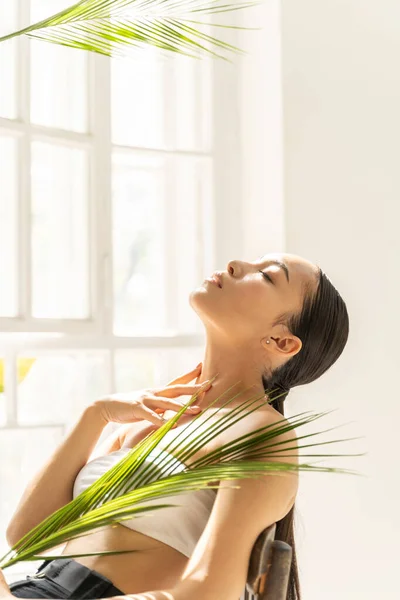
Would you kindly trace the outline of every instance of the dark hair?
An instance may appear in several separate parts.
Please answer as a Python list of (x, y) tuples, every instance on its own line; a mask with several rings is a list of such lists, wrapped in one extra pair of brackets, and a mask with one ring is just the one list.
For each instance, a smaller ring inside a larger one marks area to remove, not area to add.
[[(325, 273), (318, 267), (318, 286), (316, 292), (312, 290), (313, 286), (309, 283), (304, 286), (304, 301), (301, 311), (296, 314), (281, 314), (273, 324), (285, 324), (292, 334), (300, 338), (302, 342), (302, 349), (282, 366), (270, 373), (263, 374), (262, 380), (266, 393), (272, 390), (277, 393), (269, 396), (271, 406), (284, 416), (284, 401), (292, 387), (310, 383), (318, 378), (333, 365), (342, 353), (347, 341), (349, 332), (349, 320), (346, 305), (342, 298)], [(294, 524), (293, 520), (295, 505), (284, 518), (276, 522), (275, 538), (288, 543), (292, 548), (292, 561), (289, 578), (286, 600), (301, 600), (300, 587), (294, 536)], [(271, 399), (275, 396), (279, 398)]]

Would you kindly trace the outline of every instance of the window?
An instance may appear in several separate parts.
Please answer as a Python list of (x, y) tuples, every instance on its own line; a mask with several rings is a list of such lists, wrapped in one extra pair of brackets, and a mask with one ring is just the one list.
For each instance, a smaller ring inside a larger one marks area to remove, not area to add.
[[(10, 457), (0, 465), (0, 555), (8, 550), (4, 532), (25, 486), (74, 423), (85, 406), (101, 395), (164, 383), (195, 366), (202, 359), (203, 325), (188, 304), (188, 295), (217, 267), (218, 247), (216, 232), (222, 209), (216, 210), (215, 197), (221, 198), (224, 219), (238, 220), (233, 194), (238, 174), (229, 169), (229, 157), (237, 156), (236, 68), (233, 64), (175, 56), (161, 58), (151, 48), (123, 61), (25, 38), (0, 44), (0, 371), (0, 449)], [(72, 4), (70, 0), (28, 0), (22, 3), (0, 3), (0, 34), (33, 22)], [(36, 570), (40, 561), (6, 570), (9, 582)]]

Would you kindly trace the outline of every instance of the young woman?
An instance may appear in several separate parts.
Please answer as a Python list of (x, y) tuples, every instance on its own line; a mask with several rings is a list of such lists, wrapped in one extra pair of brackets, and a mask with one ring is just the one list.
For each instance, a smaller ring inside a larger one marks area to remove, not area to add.
[[(26, 489), (7, 530), (7, 540), (12, 545), (46, 517), (67, 503), (111, 467), (148, 433), (170, 417), (186, 403), (175, 398), (202, 390), (197, 403), (202, 410), (221, 397), (203, 416), (213, 414), (227, 399), (225, 392), (234, 385), (233, 393), (238, 395), (218, 416), (251, 398), (266, 396), (256, 411), (242, 418), (202, 448), (194, 460), (220, 446), (260, 427), (282, 421), (284, 399), (291, 388), (312, 382), (322, 375), (341, 355), (348, 338), (349, 322), (345, 303), (326, 275), (314, 263), (292, 254), (270, 254), (251, 262), (231, 260), (225, 271), (217, 272), (191, 293), (188, 301), (205, 325), (206, 341), (204, 360), (197, 368), (161, 389), (151, 389), (99, 399), (85, 409), (77, 424)], [(235, 489), (232, 481), (220, 481), (218, 489), (201, 489), (169, 498), (181, 506), (159, 509), (152, 514), (96, 530), (69, 542), (62, 551), (64, 555), (117, 550), (135, 550), (125, 554), (44, 561), (35, 575), (12, 584), (4, 594), (28, 598), (100, 598), (128, 595), (130, 599), (173, 600), (238, 600), (244, 588), (251, 549), (260, 532), (273, 523), (277, 523), (276, 538), (289, 542), (294, 550), (287, 599), (297, 600), (300, 596), (293, 530), (294, 503), (298, 488), (298, 471), (282, 475), (270, 473), (267, 478), (238, 480), (241, 486)], [(111, 421), (121, 424), (95, 458), (88, 461), (104, 426)], [(189, 432), (195, 409), (190, 409), (166, 435), (169, 443), (184, 426)], [(288, 447), (297, 449), (297, 438), (293, 430), (279, 437)], [(281, 389), (283, 394), (269, 405), (266, 390)], [(298, 463), (298, 451), (293, 449), (282, 461)], [(214, 383), (199, 387), (218, 373)], [(196, 430), (201, 421), (201, 414), (196, 422)], [(267, 460), (281, 460), (272, 455)]]

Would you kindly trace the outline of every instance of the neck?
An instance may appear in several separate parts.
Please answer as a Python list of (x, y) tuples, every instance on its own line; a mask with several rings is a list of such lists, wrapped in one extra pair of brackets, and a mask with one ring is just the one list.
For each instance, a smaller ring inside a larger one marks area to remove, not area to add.
[(208, 338), (205, 350), (201, 375), (196, 379), (196, 383), (201, 383), (214, 377), (213, 384), (209, 391), (199, 395), (195, 403), (205, 410), (217, 397), (222, 396), (213, 404), (213, 408), (218, 408), (234, 397), (226, 406), (228, 410), (241, 404), (246, 400), (252, 398), (256, 401), (251, 405), (250, 409), (261, 404), (265, 393), (262, 382), (262, 368), (256, 364), (254, 359), (255, 355), (248, 346), (241, 346), (212, 341)]

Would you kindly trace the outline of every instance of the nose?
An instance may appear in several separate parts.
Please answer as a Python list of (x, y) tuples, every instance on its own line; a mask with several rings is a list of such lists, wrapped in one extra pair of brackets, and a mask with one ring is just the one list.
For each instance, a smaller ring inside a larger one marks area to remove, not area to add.
[(244, 264), (242, 261), (234, 260), (230, 261), (229, 261), (227, 266), (227, 270), (229, 274), (235, 277), (239, 277), (243, 274), (244, 270), (243, 268)]

